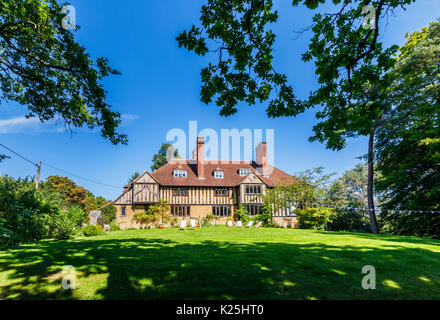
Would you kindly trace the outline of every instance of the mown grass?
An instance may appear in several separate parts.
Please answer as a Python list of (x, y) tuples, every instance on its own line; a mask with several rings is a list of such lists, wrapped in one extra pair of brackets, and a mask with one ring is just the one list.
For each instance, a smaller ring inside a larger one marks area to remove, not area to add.
[[(407, 237), (346, 233), (337, 233), (306, 230), (229, 228), (219, 226), (193, 230), (164, 229), (116, 231), (103, 236), (63, 241), (42, 241), (38, 243), (0, 249), (0, 299), (6, 299), (440, 299), (440, 241)], [(365, 265), (375, 266), (377, 276), (376, 290), (364, 290), (360, 284), (364, 275), (360, 272)], [(77, 270), (76, 290), (64, 290), (61, 285), (63, 276), (62, 269), (65, 265), (73, 265)]]

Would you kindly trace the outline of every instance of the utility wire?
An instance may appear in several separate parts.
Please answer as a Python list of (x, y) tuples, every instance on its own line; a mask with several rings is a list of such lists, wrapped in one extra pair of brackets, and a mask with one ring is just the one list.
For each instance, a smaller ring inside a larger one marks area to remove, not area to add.
[[(81, 179), (97, 184), (109, 187), (116, 188), (121, 191), (122, 187), (115, 186), (103, 183), (90, 179), (77, 175), (62, 169), (56, 167), (49, 164), (45, 162), (41, 162), (43, 163), (47, 166), (53, 169), (63, 172), (67, 174), (75, 177)], [(0, 145), (9, 151), (35, 166), (38, 167), (38, 165), (32, 161), (23, 156), (9, 148), (4, 145), (0, 143)]]
[(74, 174), (70, 172), (56, 167), (49, 164), (45, 162), (42, 162), (42, 163), (51, 168), (67, 174), (75, 177), (81, 179), (97, 184), (98, 184), (109, 187), (116, 188), (120, 190), (123, 187), (120, 187), (103, 183), (90, 179)]
[(25, 157), (12, 150), (4, 145), (0, 143), (0, 146), (4, 147), (4, 148), (18, 156), (24, 160), (32, 164), (33, 165), (38, 167), (38, 165)]
[[(90, 179), (77, 175), (65, 170), (56, 167), (49, 164), (45, 162), (41, 162), (47, 166), (51, 168), (75, 177), (81, 179), (97, 184), (113, 188), (120, 190), (123, 187), (120, 187), (103, 183)], [(392, 213), (407, 213), (405, 212), (412, 213), (436, 213), (440, 214), (440, 211), (436, 210), (386, 210)], [(342, 206), (326, 205), (329, 207), (337, 209), (345, 209), (358, 211), (359, 210), (364, 210), (366, 211), (373, 210), (366, 207), (354, 207)], [(0, 147), (1, 146), (28, 162), (37, 167), (38, 165), (25, 157), (12, 150), (4, 145), (0, 143)], [(326, 204), (316, 202), (306, 203), (307, 204), (317, 205), (321, 206)], [(152, 190), (147, 186), (148, 190), (153, 193), (157, 197), (159, 196)], [(379, 207), (375, 207), (375, 210), (382, 211)]]

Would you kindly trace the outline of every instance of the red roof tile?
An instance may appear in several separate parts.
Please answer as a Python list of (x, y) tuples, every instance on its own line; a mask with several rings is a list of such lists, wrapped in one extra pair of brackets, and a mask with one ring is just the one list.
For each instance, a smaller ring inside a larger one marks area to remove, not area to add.
[[(274, 167), (269, 166), (267, 176), (263, 176), (259, 171), (257, 165), (253, 162), (223, 161), (208, 161), (205, 164), (205, 179), (199, 179), (197, 176), (197, 163), (193, 160), (181, 159), (183, 160), (173, 161), (154, 171), (150, 174), (162, 185), (167, 186), (207, 186), (230, 187), (238, 185), (245, 177), (239, 175), (239, 169), (250, 169), (265, 183), (270, 187), (278, 183), (291, 182), (294, 177)], [(174, 169), (182, 169), (187, 170), (187, 178), (178, 178), (173, 176)], [(213, 171), (222, 170), (224, 173), (224, 179), (214, 179)]]

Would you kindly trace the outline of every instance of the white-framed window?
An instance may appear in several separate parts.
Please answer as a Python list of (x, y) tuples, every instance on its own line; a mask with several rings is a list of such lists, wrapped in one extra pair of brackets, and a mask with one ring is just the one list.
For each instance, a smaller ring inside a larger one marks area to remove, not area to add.
[(223, 179), (223, 171), (214, 171), (214, 177), (217, 179)]
[(122, 207), (121, 208), (121, 217), (126, 217), (126, 207), (124, 206)]
[(187, 175), (187, 171), (185, 170), (176, 170), (178, 169), (174, 170), (173, 176), (176, 177), (185, 177), (186, 179)]
[(239, 175), (242, 176), (246, 176), (250, 171), (250, 169), (246, 169), (243, 168), (239, 169)]

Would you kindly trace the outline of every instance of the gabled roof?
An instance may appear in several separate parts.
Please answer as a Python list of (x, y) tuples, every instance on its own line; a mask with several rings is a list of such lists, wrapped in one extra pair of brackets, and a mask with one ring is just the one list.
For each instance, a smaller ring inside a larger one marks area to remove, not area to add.
[[(288, 182), (292, 182), (294, 177), (274, 167), (269, 166), (267, 175), (263, 176), (259, 171), (255, 162), (233, 161), (211, 161), (207, 160), (204, 165), (204, 170), (205, 174), (204, 179), (197, 178), (197, 165), (194, 160), (182, 159), (172, 161), (151, 173), (151, 176), (160, 184), (166, 186), (206, 186), (231, 187), (239, 185), (246, 177), (239, 176), (239, 169), (249, 169), (263, 181), (267, 186), (271, 187), (278, 183)], [(175, 169), (182, 169), (187, 170), (187, 177), (174, 177), (173, 173)], [(214, 178), (213, 172), (219, 170), (223, 171), (224, 175), (223, 179), (218, 179)]]
[(129, 186), (134, 183), (138, 182), (146, 177), (151, 177), (154, 181), (158, 182), (151, 173), (147, 170), (145, 170), (140, 176), (129, 184), (126, 186)]

